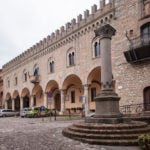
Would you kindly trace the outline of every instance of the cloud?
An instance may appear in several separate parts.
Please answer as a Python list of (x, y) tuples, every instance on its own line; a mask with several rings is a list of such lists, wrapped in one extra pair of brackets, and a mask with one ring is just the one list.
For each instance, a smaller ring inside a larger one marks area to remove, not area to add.
[(99, 0), (57, 0), (53, 1), (49, 0), (3, 0), (2, 2), (1, 0), (0, 11), (0, 51), (2, 55), (0, 57), (0, 67), (15, 57), (35, 44), (48, 35), (49, 35), (53, 32), (58, 28), (70, 21), (74, 18), (77, 18), (77, 15), (82, 14), (87, 9), (91, 9), (91, 7), (94, 3), (99, 4)]

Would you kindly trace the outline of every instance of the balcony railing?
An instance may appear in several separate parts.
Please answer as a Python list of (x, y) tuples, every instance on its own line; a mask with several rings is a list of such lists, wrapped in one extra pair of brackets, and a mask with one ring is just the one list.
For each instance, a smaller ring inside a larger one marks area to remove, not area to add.
[(30, 76), (30, 82), (34, 84), (38, 84), (40, 81), (40, 76), (38, 75), (34, 76)]
[(131, 40), (130, 43), (131, 43), (128, 51), (125, 51), (124, 54), (127, 61), (127, 62), (132, 63), (139, 62), (147, 60), (150, 60), (150, 34), (145, 34), (142, 36), (140, 36)]

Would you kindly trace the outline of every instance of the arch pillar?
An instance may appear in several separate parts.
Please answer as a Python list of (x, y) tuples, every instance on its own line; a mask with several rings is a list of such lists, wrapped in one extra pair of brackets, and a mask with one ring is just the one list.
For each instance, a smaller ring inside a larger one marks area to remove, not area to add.
[(23, 107), (23, 97), (20, 97), (20, 111)]
[(8, 100), (5, 100), (5, 109), (8, 109)]
[(60, 90), (61, 98), (61, 112), (59, 113), (63, 114), (65, 110), (65, 98), (66, 90), (62, 89)]
[(89, 86), (90, 85), (86, 84), (82, 86), (84, 87), (84, 92), (85, 102), (85, 114), (87, 117), (87, 115), (89, 111), (89, 99), (88, 94)]
[(12, 110), (15, 110), (15, 99), (12, 99)]
[(48, 102), (47, 93), (44, 93), (44, 105), (47, 109), (48, 105)]
[(34, 95), (31, 95), (30, 98), (30, 107), (31, 109), (34, 105)]

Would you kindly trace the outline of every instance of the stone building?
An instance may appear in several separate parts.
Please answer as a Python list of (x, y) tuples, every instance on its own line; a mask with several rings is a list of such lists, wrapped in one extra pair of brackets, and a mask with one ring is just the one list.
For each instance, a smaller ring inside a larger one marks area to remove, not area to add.
[(0, 107), (1, 109), (3, 105), (2, 101), (3, 103), (2, 99), (3, 101), (3, 80), (2, 69), (0, 69)]
[(23, 107), (43, 106), (43, 105), (49, 108), (56, 108), (59, 112), (63, 113), (65, 109), (80, 110), (84, 104), (86, 112), (96, 109), (94, 99), (95, 95), (99, 93), (101, 89), (101, 79), (100, 75), (101, 69), (101, 54), (99, 38), (95, 36), (94, 30), (105, 24), (109, 24), (116, 29), (116, 34), (112, 39), (111, 54), (112, 58), (113, 82), (114, 90), (118, 93), (121, 98), (120, 102), (120, 106), (138, 104), (144, 104), (144, 110), (150, 110), (150, 49), (150, 0), (110, 0), (106, 4), (106, 0), (101, 0), (99, 6), (95, 5), (91, 6), (91, 11), (85, 10), (83, 15), (78, 15), (77, 19), (73, 19), (64, 26), (57, 30), (53, 33), (37, 43), (15, 58), (3, 66), (3, 73), (4, 89), (3, 98), (6, 108), (11, 108), (17, 110)]

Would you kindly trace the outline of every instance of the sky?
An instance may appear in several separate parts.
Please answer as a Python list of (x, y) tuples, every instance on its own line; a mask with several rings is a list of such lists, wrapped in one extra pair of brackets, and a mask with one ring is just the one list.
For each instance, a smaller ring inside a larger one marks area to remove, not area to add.
[(91, 7), (95, 4), (97, 4), (99, 9), (99, 2), (101, 0), (1, 0), (0, 7), (0, 69), (5, 64), (38, 42), (49, 35), (57, 29), (60, 29), (61, 26), (66, 24), (66, 23), (71, 21), (73, 18), (77, 18), (78, 15), (81, 14), (83, 15), (83, 12), (87, 9), (89, 9), (91, 13)]

